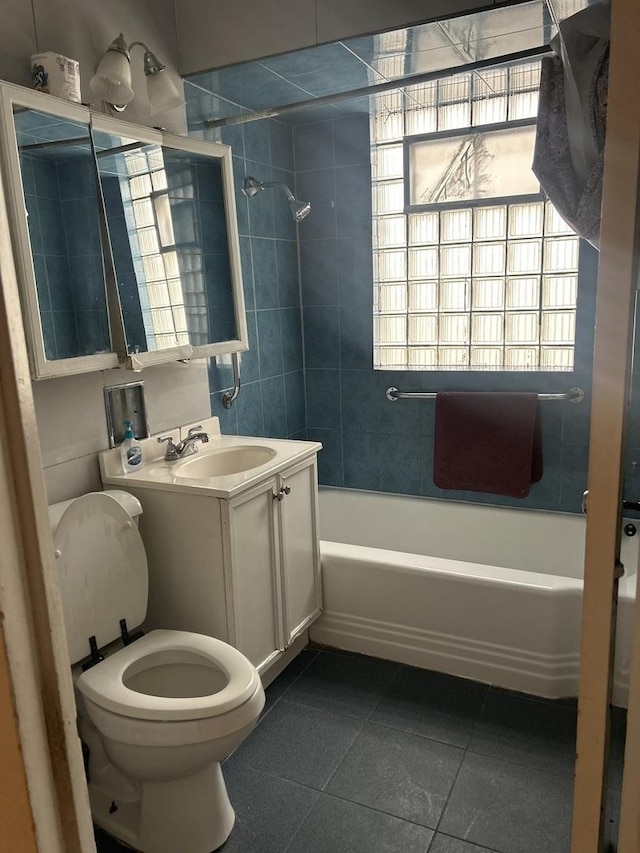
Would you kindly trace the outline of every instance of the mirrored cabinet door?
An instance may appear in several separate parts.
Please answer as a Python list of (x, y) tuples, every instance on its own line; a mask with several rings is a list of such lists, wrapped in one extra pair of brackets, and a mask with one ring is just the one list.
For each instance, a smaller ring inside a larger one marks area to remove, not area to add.
[(124, 327), (128, 359), (139, 366), (169, 359), (247, 349), (235, 210), (228, 216), (229, 197), (233, 205), (233, 184), (228, 181), (231, 168), (230, 148), (147, 132), (132, 138), (132, 126), (95, 116), (93, 122), (93, 136)]
[(91, 112), (87, 108), (13, 85), (0, 83), (2, 166), (18, 270), (25, 327), (34, 379), (115, 367), (120, 363), (133, 369), (183, 359), (230, 353), (248, 349), (230, 147), (171, 135)]
[(46, 98), (18, 87), (2, 88), (4, 170), (23, 304), (32, 371), (35, 379), (116, 366), (118, 357), (112, 351), (105, 273), (101, 240), (100, 203), (88, 111), (52, 98), (50, 106)]

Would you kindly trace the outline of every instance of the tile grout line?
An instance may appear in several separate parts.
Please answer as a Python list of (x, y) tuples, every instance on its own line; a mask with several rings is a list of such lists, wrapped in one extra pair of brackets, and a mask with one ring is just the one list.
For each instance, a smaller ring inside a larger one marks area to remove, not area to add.
[[(463, 749), (463, 753), (452, 783), (436, 825), (435, 833), (437, 833), (441, 824), (449, 803), (453, 791), (458, 779), (464, 763), (469, 751), (469, 747), (475, 730), (482, 716), (486, 705), (490, 690), (490, 685), (488, 685), (483, 701), (471, 730), (467, 744)], [(466, 839), (459, 839), (465, 842)]]
[[(323, 794), (327, 787), (353, 748), (356, 741), (381, 701), (386, 694), (391, 688), (400, 674), (400, 668), (394, 676), (386, 690), (382, 693), (365, 718), (361, 720), (361, 724), (351, 743), (323, 786), (321, 790)], [(341, 714), (338, 712), (331, 712), (341, 716), (348, 717), (349, 719), (358, 720), (358, 718), (351, 715)], [(297, 704), (302, 705), (303, 703), (290, 702), (290, 704)], [(318, 659), (320, 656), (319, 654), (314, 660)], [(305, 705), (303, 707), (314, 707)], [(331, 656), (331, 651), (327, 653)]]
[[(468, 754), (484, 756), (490, 759), (518, 766), (526, 765), (525, 761), (506, 759), (497, 754), (478, 752), (471, 748), (473, 737), (477, 732), (488, 709), (488, 704), (492, 695), (500, 696), (500, 691), (496, 691), (491, 685), (483, 685), (485, 689), (479, 708), (464, 731), (468, 738), (466, 746), (462, 747), (432, 738), (391, 725), (373, 722), (372, 718), (386, 698), (392, 695), (405, 668), (402, 664), (394, 664), (397, 668), (389, 683), (374, 700), (365, 716), (358, 718), (332, 708), (329, 713), (360, 723), (348, 747), (322, 786), (318, 788), (283, 776), (246, 765), (251, 771), (297, 785), (317, 793), (316, 805), (322, 795), (380, 814), (404, 824), (412, 824), (433, 833), (425, 852), (428, 853), (433, 844)], [(463, 753), (435, 827), (425, 825), (369, 804), (352, 799), (342, 794), (327, 791), (327, 788), (352, 751), (357, 740), (367, 725), (371, 725), (392, 730), (458, 749)], [(325, 661), (340, 656), (330, 649), (321, 647), (308, 650), (315, 653), (282, 693), (273, 703), (268, 713), (273, 709), (282, 698), (288, 705), (304, 707), (321, 713), (324, 709), (288, 698), (291, 687), (322, 657)], [(296, 830), (284, 849), (284, 853), (292, 849), (293, 844), (314, 808), (314, 804)], [(509, 851), (477, 846), (487, 853), (511, 853)], [(561, 774), (541, 768), (535, 768), (539, 772), (549, 772), (553, 775), (566, 778), (566, 774)], [(468, 843), (468, 839), (460, 838), (449, 833), (440, 833), (447, 837)], [(568, 706), (567, 713), (572, 710)]]
[[(427, 853), (435, 837), (435, 831), (433, 828), (382, 810), (373, 806), (364, 804), (340, 795), (315, 788), (296, 782), (298, 784), (310, 790), (317, 792), (319, 796), (316, 802), (312, 808), (307, 814), (303, 822), (297, 830), (292, 838), (288, 843), (283, 853), (287, 853), (292, 843), (298, 836), (304, 824), (315, 806), (322, 796), (326, 796), (357, 807), (363, 809), (376, 813), (401, 823), (408, 824), (432, 832), (433, 836), (424, 852)], [(274, 774), (269, 774), (265, 773), (264, 774), (273, 778), (284, 779)], [(494, 853), (494, 851), (488, 850), (487, 853)], [(285, 781), (291, 782), (293, 780), (285, 779)]]

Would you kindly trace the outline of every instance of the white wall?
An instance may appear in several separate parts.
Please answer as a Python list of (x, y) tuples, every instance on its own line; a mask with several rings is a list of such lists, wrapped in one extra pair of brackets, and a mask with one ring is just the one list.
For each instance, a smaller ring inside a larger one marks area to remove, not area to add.
[(180, 69), (185, 75), (369, 33), (374, 33), (494, 6), (495, 0), (361, 0), (176, 0)]
[(147, 368), (140, 373), (122, 370), (113, 370), (48, 380), (33, 383), (34, 400), (39, 431), (45, 481), (49, 504), (102, 488), (98, 464), (98, 452), (109, 447), (103, 387), (129, 381), (144, 380), (145, 399), (150, 432), (157, 434), (176, 426), (195, 422), (210, 416), (206, 360), (187, 364), (178, 363)]
[[(127, 42), (144, 41), (167, 67), (167, 71), (180, 87), (174, 0), (69, 0), (2, 0), (2, 49), (0, 53), (0, 78), (26, 86), (30, 85), (30, 56), (35, 53), (53, 51), (77, 60), (80, 64), (83, 102), (90, 103), (89, 81), (101, 56), (121, 30)], [(136, 100), (121, 117), (143, 124), (163, 126), (175, 132), (186, 132), (184, 108), (180, 108), (151, 117), (148, 113), (142, 64), (143, 50), (135, 47), (132, 57), (132, 74)]]
[[(98, 452), (109, 447), (102, 387), (142, 378), (145, 382), (145, 396), (150, 429), (153, 434), (177, 425), (196, 421), (210, 415), (206, 361), (154, 367), (137, 374), (122, 369), (35, 382), (33, 388), (47, 491), (50, 502), (67, 499), (101, 487), (97, 457)], [(83, 99), (89, 100), (88, 82), (101, 55), (121, 29), (127, 41), (143, 40), (158, 56), (178, 83), (174, 0), (111, 0), (107, 3), (89, 0), (2, 0), (3, 46), (0, 56), (0, 79), (29, 86), (29, 57), (36, 52), (55, 51), (80, 61)], [(121, 117), (144, 124), (159, 124), (178, 132), (184, 132), (186, 125), (184, 107), (152, 118), (144, 112), (144, 83), (142, 71), (142, 49), (133, 53), (134, 88), (139, 96)]]

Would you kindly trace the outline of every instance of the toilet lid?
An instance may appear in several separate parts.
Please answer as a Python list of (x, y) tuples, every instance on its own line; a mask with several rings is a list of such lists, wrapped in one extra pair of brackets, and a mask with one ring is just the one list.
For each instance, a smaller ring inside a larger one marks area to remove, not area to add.
[[(231, 711), (249, 700), (261, 684), (257, 670), (243, 654), (223, 641), (202, 634), (173, 630), (154, 630), (124, 648), (117, 651), (79, 676), (76, 685), (82, 694), (102, 708), (122, 716), (145, 720), (175, 721), (182, 720), (195, 720), (220, 715)], [(159, 696), (129, 688), (125, 683), (132, 672), (137, 676), (158, 666), (180, 667), (183, 663), (193, 667), (194, 663), (200, 666), (211, 668), (223, 676), (221, 688), (212, 693), (185, 697)]]
[(89, 656), (89, 637), (95, 636), (99, 649), (121, 636), (119, 621), (126, 618), (128, 630), (132, 631), (143, 622), (146, 614), (148, 589), (148, 571), (144, 547), (135, 522), (116, 499), (106, 493), (91, 493), (74, 500), (64, 512), (53, 537), (62, 598), (68, 647), (71, 664)]

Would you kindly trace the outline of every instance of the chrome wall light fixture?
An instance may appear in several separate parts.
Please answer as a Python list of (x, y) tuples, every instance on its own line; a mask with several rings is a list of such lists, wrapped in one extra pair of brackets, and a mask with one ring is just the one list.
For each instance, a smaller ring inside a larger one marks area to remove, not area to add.
[(302, 221), (309, 213), (311, 209), (311, 203), (297, 200), (287, 185), (282, 182), (274, 181), (267, 181), (263, 182), (251, 176), (247, 176), (244, 180), (243, 185), (243, 192), (248, 198), (252, 198), (264, 189), (277, 187), (283, 191), (289, 203), (293, 217), (296, 222)]
[(165, 67), (143, 42), (135, 41), (127, 45), (121, 32), (111, 44), (97, 66), (96, 72), (89, 84), (93, 96), (109, 105), (115, 112), (122, 112), (135, 97), (132, 86), (130, 61), (131, 49), (137, 46), (144, 48), (143, 64), (151, 115), (181, 105), (184, 101), (170, 76), (166, 72)]

